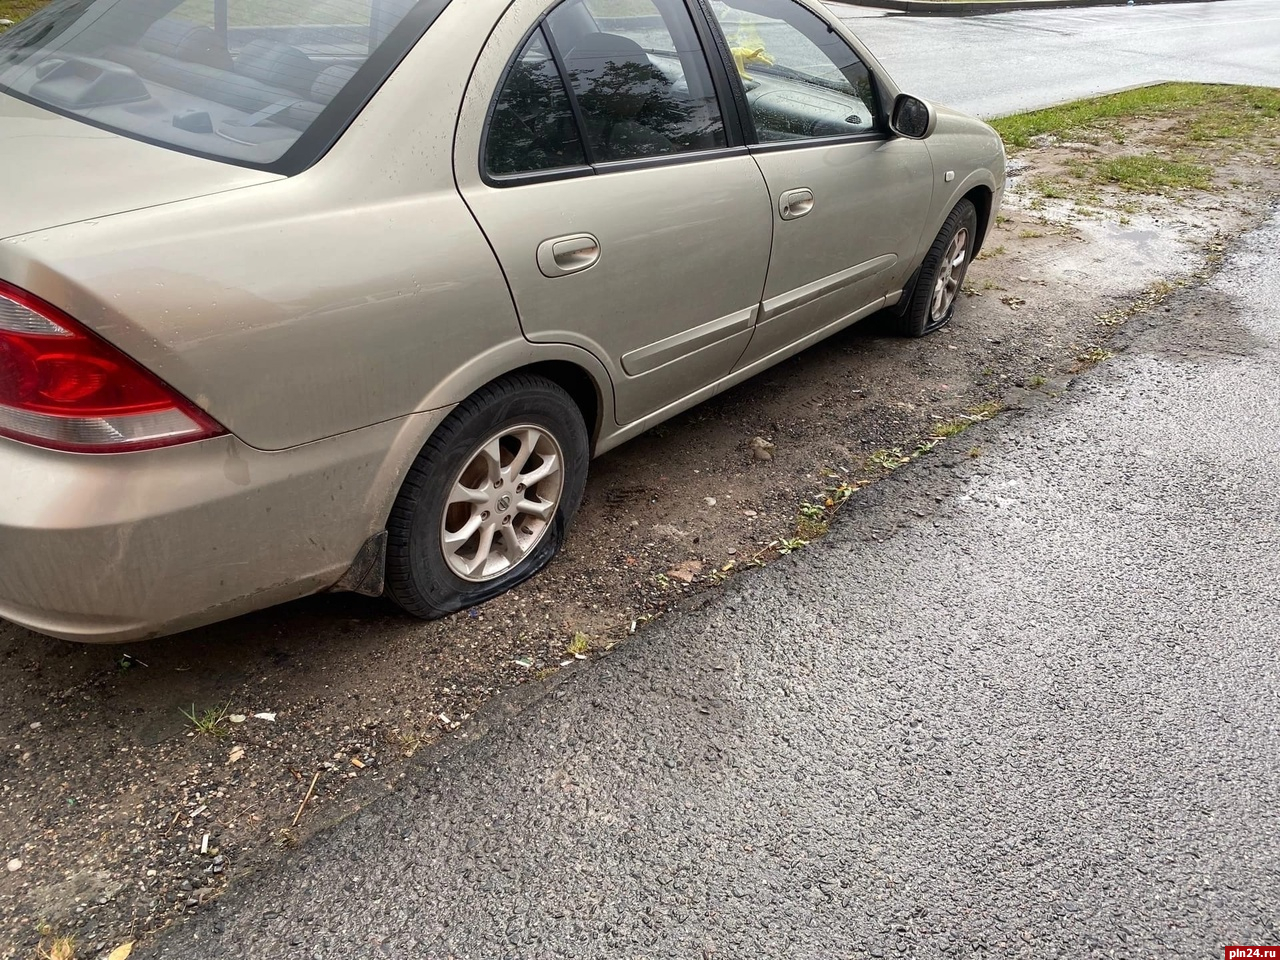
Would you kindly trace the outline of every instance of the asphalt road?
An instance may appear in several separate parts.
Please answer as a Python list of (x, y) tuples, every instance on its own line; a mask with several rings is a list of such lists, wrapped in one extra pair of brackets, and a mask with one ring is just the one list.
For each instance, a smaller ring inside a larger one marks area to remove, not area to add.
[(904, 89), (988, 118), (1136, 85), (1172, 79), (1280, 86), (1280, 4), (1273, 0), (1219, 0), (1215, 2), (1163, 4), (1013, 12), (972, 17), (909, 17), (836, 3), (829, 5), (844, 16)]
[(1054, 400), (1036, 400), (865, 491), (827, 538), (798, 555), (737, 581), (699, 610), (670, 618), (600, 663), (566, 677), (541, 700), (491, 719), (491, 727), (416, 769), (405, 789), (316, 840), (275, 873), (238, 891), (149, 950), (167, 958), (558, 957), (1216, 957), (1225, 944), (1280, 942), (1280, 723), (1280, 593), (1280, 313), (1280, 216), (1239, 244), (1217, 281), (1173, 303), (1178, 322), (1131, 333), (1129, 348)]

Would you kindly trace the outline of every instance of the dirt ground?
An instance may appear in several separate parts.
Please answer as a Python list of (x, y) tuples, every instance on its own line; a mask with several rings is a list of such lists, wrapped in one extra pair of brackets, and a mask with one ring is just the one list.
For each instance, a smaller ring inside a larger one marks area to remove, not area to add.
[[(848, 492), (939, 443), (964, 444), (963, 428), (1034, 390), (1057, 393), (1078, 373), (1107, 358), (1112, 333), (1138, 312), (1159, 316), (1168, 292), (1208, 275), (1230, 239), (1259, 220), (1280, 196), (1275, 151), (1246, 154), (1217, 167), (1212, 189), (1145, 197), (1109, 187), (1090, 187), (1081, 202), (1044, 196), (1040, 178), (1061, 174), (1075, 158), (1112, 147), (1049, 143), (1019, 153), (1001, 221), (971, 273), (954, 323), (919, 342), (894, 338), (876, 317), (596, 460), (582, 511), (564, 553), (539, 579), (483, 607), (431, 625), (407, 619), (385, 602), (348, 595), (321, 596), (169, 639), (120, 647), (78, 647), (0, 624), (0, 863), (0, 957), (30, 957), (54, 936), (75, 936), (75, 957), (95, 957), (197, 910), (227, 884), (271, 865), (286, 850), (395, 787), (407, 763), (426, 761), (471, 725), (485, 703), (622, 642), (644, 643), (644, 625), (724, 580), (821, 534)], [(1126, 148), (1161, 145), (1168, 126), (1150, 122), (1130, 128)], [(197, 732), (184, 712), (226, 714), (211, 732)]]

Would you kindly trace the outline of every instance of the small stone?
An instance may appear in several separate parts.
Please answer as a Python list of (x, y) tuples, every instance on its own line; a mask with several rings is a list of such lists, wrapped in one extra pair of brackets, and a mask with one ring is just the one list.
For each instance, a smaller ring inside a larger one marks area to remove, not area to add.
[(16, 872), (23, 867), (23, 863), (19, 858), (9, 859), (7, 866), (7, 870), (11, 873)]
[(30, 730), (37, 730), (41, 729), (42, 725), (41, 721), (35, 721), (30, 724)]
[(750, 441), (749, 445), (753, 457), (758, 460), (764, 461), (768, 461), (772, 460), (776, 446), (763, 438), (757, 436)]

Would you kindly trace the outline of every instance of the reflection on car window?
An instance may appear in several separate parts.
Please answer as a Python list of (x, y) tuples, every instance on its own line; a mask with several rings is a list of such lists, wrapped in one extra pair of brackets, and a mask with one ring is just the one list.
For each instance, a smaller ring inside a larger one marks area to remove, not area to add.
[(565, 87), (552, 59), (540, 28), (521, 52), (512, 68), (496, 103), (486, 143), (486, 167), (493, 176), (525, 173), (585, 164), (586, 160)]
[(847, 43), (820, 18), (792, 0), (713, 0), (711, 7), (727, 39), (744, 88), (760, 141), (783, 141), (867, 133), (877, 130), (876, 100), (870, 72)]
[(561, 56), (580, 107), (592, 161), (615, 161), (725, 147), (725, 129), (706, 61), (683, 0), (569, 0), (551, 13), (546, 24)]

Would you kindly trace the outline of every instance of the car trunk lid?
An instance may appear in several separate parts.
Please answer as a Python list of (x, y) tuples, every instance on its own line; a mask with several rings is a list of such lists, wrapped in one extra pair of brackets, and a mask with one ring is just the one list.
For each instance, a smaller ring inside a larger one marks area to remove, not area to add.
[(4, 201), (0, 206), (0, 241), (49, 228), (234, 189), (277, 179), (279, 175), (194, 156), (116, 134), (35, 106), (9, 95), (0, 94), (0, 150), (3, 154)]

